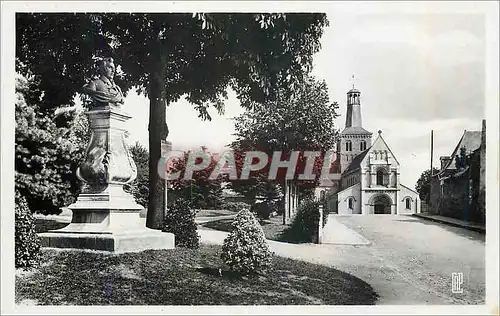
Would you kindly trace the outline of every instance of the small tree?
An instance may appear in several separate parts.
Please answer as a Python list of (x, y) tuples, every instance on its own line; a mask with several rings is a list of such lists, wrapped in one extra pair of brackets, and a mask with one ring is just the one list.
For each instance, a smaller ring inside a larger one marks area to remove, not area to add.
[(33, 215), (29, 208), (25, 198), (16, 191), (15, 202), (15, 268), (29, 268), (34, 266), (39, 263), (41, 243), (35, 229), (35, 220)]
[(231, 270), (236, 271), (244, 275), (249, 275), (261, 273), (266, 271), (272, 262), (272, 253), (269, 248), (262, 228), (253, 214), (248, 209), (244, 209), (237, 214), (232, 224), (233, 229), (227, 238), (224, 240), (221, 257), (225, 264), (229, 266)]
[[(431, 171), (432, 170), (428, 169), (422, 173), (420, 177), (417, 181), (415, 188), (418, 193), (421, 200), (422, 201), (424, 201), (428, 206), (430, 199), (430, 191), (431, 175)], [(434, 168), (433, 169), (433, 174), (436, 174), (439, 170), (440, 169)]]
[(26, 200), (31, 211), (47, 214), (60, 212), (60, 207), (73, 203), (80, 190), (81, 185), (75, 175), (76, 168), (83, 159), (88, 141), (88, 121), (84, 114), (70, 107), (62, 107), (55, 111), (41, 111), (40, 105), (42, 92), (32, 80), (19, 76), (16, 80), (16, 93), (15, 114), (16, 118), (15, 141), (15, 183), (16, 189)]
[(178, 198), (169, 205), (167, 214), (165, 217), (163, 231), (173, 233), (175, 236), (175, 245), (179, 247), (194, 248), (198, 248), (200, 236), (198, 235), (197, 228), (195, 221), (195, 213), (190, 202), (181, 198)]

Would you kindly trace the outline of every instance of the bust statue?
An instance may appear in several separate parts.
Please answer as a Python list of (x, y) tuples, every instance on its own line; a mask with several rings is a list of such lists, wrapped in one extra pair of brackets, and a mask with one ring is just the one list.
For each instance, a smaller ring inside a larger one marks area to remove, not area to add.
[(115, 72), (115, 65), (112, 57), (107, 57), (98, 61), (99, 77), (84, 86), (82, 92), (88, 95), (93, 99), (95, 107), (103, 107), (107, 106), (120, 107), (120, 105), (124, 103), (124, 98), (121, 90), (119, 86), (115, 84), (114, 80), (113, 80)]

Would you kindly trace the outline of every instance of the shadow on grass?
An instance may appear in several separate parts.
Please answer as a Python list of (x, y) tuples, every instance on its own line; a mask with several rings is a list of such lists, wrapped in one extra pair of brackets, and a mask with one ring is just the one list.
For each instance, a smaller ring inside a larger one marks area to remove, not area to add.
[(293, 226), (288, 226), (281, 234), (277, 236), (277, 239), (274, 239), (277, 241), (296, 244), (306, 243), (310, 243), (313, 241), (310, 236), (307, 235), (301, 228), (296, 226), (297, 225), (291, 225)]
[(60, 229), (70, 224), (67, 222), (61, 222), (53, 220), (49, 220), (41, 218), (37, 218), (36, 220), (35, 218), (35, 231), (38, 233), (42, 233), (47, 232), (51, 230), (55, 230)]
[(41, 305), (289, 305), (363, 305), (374, 304), (378, 297), (371, 286), (362, 280), (344, 272), (327, 267), (275, 256), (270, 270), (264, 275), (257, 278), (242, 278), (223, 269), (221, 278), (218, 267), (225, 266), (220, 258), (221, 246), (202, 245), (199, 249), (150, 250), (137, 253), (130, 253), (115, 255), (62, 251), (44, 251), (42, 260), (43, 264), (30, 274), (23, 277), (16, 277), (15, 294), (17, 303), (27, 300), (37, 301)]

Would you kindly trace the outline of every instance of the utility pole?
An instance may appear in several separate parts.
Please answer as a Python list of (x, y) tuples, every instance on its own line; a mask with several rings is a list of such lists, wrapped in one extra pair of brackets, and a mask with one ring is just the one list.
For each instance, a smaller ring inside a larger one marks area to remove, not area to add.
[(431, 130), (431, 143), (430, 147), (431, 145), (430, 152), (431, 154), (430, 159), (430, 174), (432, 178), (433, 174), (433, 130)]

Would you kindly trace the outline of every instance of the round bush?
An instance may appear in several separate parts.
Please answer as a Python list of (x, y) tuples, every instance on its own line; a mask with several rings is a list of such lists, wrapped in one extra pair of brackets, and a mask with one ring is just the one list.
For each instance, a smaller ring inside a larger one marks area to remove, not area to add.
[(15, 268), (24, 268), (26, 269), (37, 265), (40, 259), (40, 255), (41, 243), (35, 229), (35, 219), (28, 206), (26, 199), (18, 193), (16, 191), (15, 202)]
[(195, 218), (196, 212), (194, 211), (190, 202), (179, 197), (168, 206), (167, 214), (165, 217), (163, 231), (173, 233), (175, 236), (175, 245), (179, 247), (194, 248), (198, 248), (200, 237), (197, 231), (197, 226), (195, 222)]
[(228, 265), (232, 271), (238, 272), (244, 275), (249, 275), (263, 273), (268, 269), (272, 261), (272, 253), (269, 248), (262, 228), (253, 214), (248, 209), (244, 209), (237, 214), (235, 219), (232, 224), (233, 228), (228, 237), (224, 240), (221, 257), (224, 263)]

